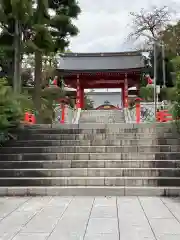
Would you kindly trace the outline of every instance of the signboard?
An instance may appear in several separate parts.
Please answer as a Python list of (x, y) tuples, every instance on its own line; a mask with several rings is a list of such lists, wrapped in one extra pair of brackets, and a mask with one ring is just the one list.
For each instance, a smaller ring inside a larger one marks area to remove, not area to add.
[(157, 94), (160, 94), (160, 86), (158, 85), (157, 84), (156, 89)]
[(113, 80), (99, 79), (101, 80), (97, 80), (91, 81), (88, 83), (89, 85), (102, 84), (117, 84), (124, 83), (124, 80)]

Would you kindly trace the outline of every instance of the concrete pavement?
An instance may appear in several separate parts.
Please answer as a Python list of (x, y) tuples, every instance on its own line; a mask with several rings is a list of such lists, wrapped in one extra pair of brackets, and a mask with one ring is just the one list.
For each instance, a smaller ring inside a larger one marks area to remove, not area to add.
[(0, 240), (69, 240), (156, 240), (180, 240), (180, 198), (133, 197), (46, 197), (30, 197), (24, 198), (13, 197), (11, 198), (0, 198)]

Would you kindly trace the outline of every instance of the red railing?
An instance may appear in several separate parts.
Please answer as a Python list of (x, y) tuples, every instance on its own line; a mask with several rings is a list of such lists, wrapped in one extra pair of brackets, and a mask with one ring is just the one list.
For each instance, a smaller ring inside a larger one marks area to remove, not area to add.
[(157, 111), (156, 116), (156, 121), (159, 122), (166, 122), (174, 120), (173, 119), (172, 115), (167, 111), (169, 110), (159, 110), (161, 111)]

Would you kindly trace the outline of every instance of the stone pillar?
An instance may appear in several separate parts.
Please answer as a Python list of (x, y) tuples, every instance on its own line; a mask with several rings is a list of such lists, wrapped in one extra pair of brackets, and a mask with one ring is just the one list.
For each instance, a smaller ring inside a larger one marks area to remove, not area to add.
[(121, 107), (124, 108), (124, 84), (123, 87), (121, 89), (121, 100), (122, 102)]
[(80, 86), (79, 73), (77, 76), (77, 82), (76, 97), (76, 109), (81, 108), (81, 90)]

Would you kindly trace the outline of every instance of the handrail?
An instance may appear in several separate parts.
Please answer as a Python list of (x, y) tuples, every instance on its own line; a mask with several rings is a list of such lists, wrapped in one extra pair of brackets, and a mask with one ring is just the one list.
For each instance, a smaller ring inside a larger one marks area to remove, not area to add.
[(76, 119), (77, 114), (77, 110), (74, 111), (74, 116), (72, 120), (72, 124), (74, 124)]
[(80, 117), (81, 113), (81, 108), (78, 108), (76, 112), (75, 118), (73, 120), (73, 124), (78, 124), (79, 122)]
[[(72, 108), (68, 106), (67, 106), (66, 110), (65, 119), (65, 123), (73, 123), (75, 118), (76, 118), (76, 112), (78, 111), (76, 111)], [(54, 108), (55, 118), (54, 120), (53, 118), (52, 124), (55, 124), (60, 123), (61, 115), (62, 111), (60, 107), (58, 106)]]
[(125, 121), (126, 123), (130, 123), (132, 121), (130, 111), (129, 113), (129, 109), (125, 108), (124, 107), (124, 111)]

